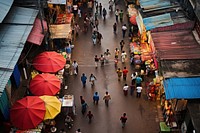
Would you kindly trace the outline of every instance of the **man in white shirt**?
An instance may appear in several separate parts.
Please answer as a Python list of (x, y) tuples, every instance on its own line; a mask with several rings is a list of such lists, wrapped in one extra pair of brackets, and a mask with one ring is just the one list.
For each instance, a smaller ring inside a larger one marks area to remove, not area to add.
[(122, 27), (122, 33), (124, 39), (127, 29), (127, 27), (125, 23)]
[(137, 98), (140, 98), (141, 96), (142, 88), (143, 87), (139, 86), (136, 88), (137, 92), (136, 90), (137, 94)]
[(126, 83), (123, 88), (124, 95), (127, 96), (128, 93), (128, 89), (129, 87)]

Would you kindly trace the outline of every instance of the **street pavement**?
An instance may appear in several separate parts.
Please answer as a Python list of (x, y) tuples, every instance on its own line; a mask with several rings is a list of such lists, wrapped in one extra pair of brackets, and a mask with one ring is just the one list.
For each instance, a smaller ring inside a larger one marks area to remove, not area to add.
[[(67, 91), (63, 89), (61, 95), (68, 94), (72, 94), (75, 96), (76, 112), (77, 115), (74, 118), (74, 124), (71, 129), (67, 129), (64, 125), (64, 116), (60, 115), (56, 118), (57, 125), (58, 131), (63, 128), (68, 133), (74, 133), (79, 127), (82, 133), (159, 133), (159, 124), (157, 106), (156, 102), (150, 101), (148, 100), (145, 91), (144, 87), (141, 98), (136, 98), (136, 91), (132, 97), (129, 93), (128, 96), (124, 96), (122, 88), (126, 82), (129, 86), (131, 83), (131, 75), (134, 70), (134, 67), (130, 65), (129, 59), (127, 59), (125, 64), (120, 63), (119, 61), (118, 66), (122, 69), (125, 65), (129, 71), (127, 81), (118, 81), (116, 71), (114, 64), (114, 51), (116, 47), (120, 49), (119, 43), (122, 38), (122, 34), (121, 30), (122, 24), (125, 23), (128, 25), (126, 14), (126, 8), (124, 2), (120, 0), (116, 8), (124, 10), (124, 19), (123, 23), (118, 22), (117, 24), (118, 28), (116, 36), (113, 32), (113, 28), (112, 27), (115, 21), (114, 12), (110, 13), (108, 9), (108, 1), (99, 0), (99, 2), (106, 8), (108, 13), (107, 17), (105, 21), (103, 21), (102, 17), (98, 16), (99, 22), (99, 31), (103, 36), (102, 44), (93, 46), (91, 36), (91, 28), (87, 33), (81, 32), (74, 42), (75, 46), (72, 53), (72, 60), (76, 60), (79, 65), (79, 72), (77, 76), (71, 75), (66, 79), (66, 83), (68, 87)], [(110, 61), (102, 68), (99, 63), (98, 69), (95, 69), (94, 60), (94, 56), (97, 55), (99, 56), (104, 53), (106, 49), (109, 49), (111, 53)], [(86, 115), (82, 115), (81, 110), (80, 96), (83, 96), (88, 105), (88, 110), (92, 111), (94, 117), (91, 123), (88, 122)], [(97, 79), (95, 82), (95, 86), (91, 88), (90, 82), (88, 81), (85, 88), (83, 88), (80, 78), (83, 72), (86, 74), (88, 79), (91, 73), (95, 75)], [(128, 119), (125, 128), (121, 128), (120, 117), (126, 111)], [(107, 108), (102, 98), (107, 90), (111, 96), (111, 100)], [(100, 100), (98, 105), (94, 105), (92, 100), (93, 94), (97, 91), (100, 96)], [(129, 45), (128, 34), (126, 34), (125, 41), (125, 50), (129, 57)], [(79, 19), (79, 24), (82, 30), (83, 28), (82, 23), (83, 21)]]

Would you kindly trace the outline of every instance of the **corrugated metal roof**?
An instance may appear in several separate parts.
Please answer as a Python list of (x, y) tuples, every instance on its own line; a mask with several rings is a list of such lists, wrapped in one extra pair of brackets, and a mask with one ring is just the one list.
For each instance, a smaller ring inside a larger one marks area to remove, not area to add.
[(172, 25), (174, 24), (171, 17), (170, 13), (166, 13), (166, 14), (159, 15), (150, 17), (144, 18), (143, 21), (146, 28), (146, 30), (150, 30), (158, 27), (163, 27), (167, 26)]
[(38, 13), (38, 10), (28, 8), (18, 7), (12, 7), (10, 11), (6, 17), (5, 18), (3, 22), (4, 23), (22, 24), (33, 24)]
[(175, 31), (159, 32), (151, 33), (152, 38), (153, 40), (157, 55), (158, 56), (160, 60), (168, 60), (187, 59), (200, 59), (200, 46), (195, 39), (193, 35), (191, 30), (178, 30), (180, 31)]
[(154, 1), (150, 0), (139, 0), (140, 6), (142, 8), (146, 10), (154, 8), (159, 8), (164, 7), (172, 5), (171, 4), (169, 0), (152, 0)]
[(0, 23), (1, 23), (9, 11), (12, 5), (14, 0), (1, 0), (0, 3)]
[(161, 60), (160, 63), (161, 68), (163, 77), (165, 78), (180, 77), (195, 77), (199, 76), (200, 78), (200, 61), (199, 59), (195, 60), (191, 60), (192, 59), (188, 60)]
[(165, 79), (164, 82), (164, 87), (165, 91), (166, 99), (195, 99), (200, 98), (200, 77), (187, 78), (187, 77), (185, 78), (173, 78)]
[[(14, 22), (15, 24), (16, 25), (10, 24), (0, 24), (0, 93), (3, 92), (4, 89), (11, 75), (18, 60), (25, 43), (30, 32), (33, 26), (34, 21), (32, 21), (36, 18), (37, 14), (36, 15), (37, 10), (32, 9), (20, 8), (15, 8), (17, 11), (17, 15), (14, 17), (7, 16), (13, 19), (10, 21), (6, 20), (10, 23)], [(18, 21), (20, 17), (21, 19), (24, 17), (22, 17), (26, 11), (30, 14), (25, 14), (30, 17), (24, 19), (26, 20), (21, 24), (20, 22), (22, 21)], [(13, 15), (12, 12), (11, 14), (7, 14), (9, 15)], [(20, 9), (20, 13), (19, 11)]]

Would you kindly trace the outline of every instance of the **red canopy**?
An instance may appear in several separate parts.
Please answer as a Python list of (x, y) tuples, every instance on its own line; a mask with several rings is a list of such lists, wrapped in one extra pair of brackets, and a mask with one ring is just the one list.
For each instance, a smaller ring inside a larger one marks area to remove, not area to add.
[(66, 63), (66, 59), (61, 55), (60, 54), (53, 51), (49, 52), (44, 52), (36, 56), (33, 61), (33, 65), (35, 68), (36, 69), (42, 72), (47, 72), (54, 73), (62, 69)]
[(34, 128), (43, 121), (45, 114), (46, 110), (45, 109), (45, 104), (43, 100), (36, 96), (28, 96), (24, 98), (15, 102), (10, 111), (10, 117), (12, 125), (20, 129), (26, 130), (27, 129), (32, 129)]
[(41, 96), (44, 95), (51, 95), (51, 96), (55, 95), (59, 92), (60, 88), (61, 81), (60, 83), (60, 81), (55, 75), (46, 73), (47, 74), (39, 74), (37, 75), (31, 80), (30, 85), (30, 90), (33, 95)]
[(129, 20), (131, 24), (132, 23), (133, 25), (137, 25), (136, 18), (136, 16), (132, 15), (134, 16), (131, 16)]

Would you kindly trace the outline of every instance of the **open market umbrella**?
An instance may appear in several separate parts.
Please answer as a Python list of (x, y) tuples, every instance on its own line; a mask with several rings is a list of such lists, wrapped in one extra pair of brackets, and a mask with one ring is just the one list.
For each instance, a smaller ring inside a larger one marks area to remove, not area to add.
[(133, 25), (137, 25), (136, 18), (136, 16), (134, 15), (132, 16), (131, 16), (129, 20), (131, 24), (132, 23)]
[(61, 81), (53, 74), (49, 74), (48, 73), (44, 74), (39, 74), (34, 77), (31, 81), (30, 84), (30, 90), (32, 94), (37, 96), (48, 95), (56, 95), (60, 90)]
[(42, 72), (47, 72), (54, 73), (62, 69), (66, 63), (66, 59), (61, 55), (60, 54), (53, 51), (49, 51), (51, 52), (45, 52), (41, 53), (34, 58), (33, 63), (34, 68)]
[(40, 96), (40, 97), (45, 103), (46, 112), (45, 115), (44, 120), (51, 119), (53, 119), (60, 113), (61, 109), (61, 103), (57, 97), (53, 96)]
[(10, 111), (10, 118), (12, 125), (20, 129), (26, 130), (27, 129), (32, 129), (34, 128), (43, 121), (45, 114), (46, 109), (45, 108), (45, 104), (43, 100), (36, 96), (28, 96), (26, 97), (21, 99), (15, 102)]

